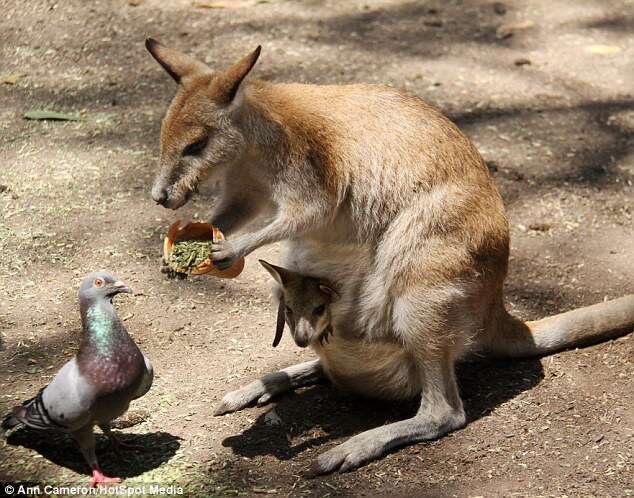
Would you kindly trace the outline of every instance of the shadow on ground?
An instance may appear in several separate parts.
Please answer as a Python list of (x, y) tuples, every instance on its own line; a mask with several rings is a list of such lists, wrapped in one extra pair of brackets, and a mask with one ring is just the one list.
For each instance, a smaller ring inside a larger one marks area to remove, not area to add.
[[(281, 420), (278, 425), (273, 425), (268, 421), (267, 412), (260, 415), (253, 425), (239, 435), (226, 438), (222, 445), (232, 448), (235, 453), (250, 458), (259, 455), (271, 455), (281, 460), (287, 460), (312, 447), (323, 446), (333, 440), (350, 437), (369, 429), (411, 417), (416, 413), (418, 401), (395, 403), (364, 399), (347, 395), (325, 385), (321, 385), (284, 396), (275, 407), (275, 412)], [(538, 384), (544, 376), (540, 360), (531, 359), (518, 361), (512, 364), (499, 362), (471, 362), (459, 365), (458, 376), (469, 423), (486, 416), (501, 404)]]
[[(101, 467), (107, 475), (127, 478), (137, 476), (158, 467), (172, 458), (180, 446), (180, 438), (166, 432), (158, 432), (142, 434), (117, 433), (121, 442), (142, 446), (144, 450), (121, 450), (121, 456), (111, 449), (108, 439), (102, 435), (97, 436), (97, 457)], [(8, 445), (25, 447), (35, 451), (56, 465), (68, 468), (78, 473), (90, 475), (90, 470), (83, 458), (75, 441), (68, 435), (56, 433), (44, 433), (26, 428), (21, 428), (12, 433), (7, 439)]]

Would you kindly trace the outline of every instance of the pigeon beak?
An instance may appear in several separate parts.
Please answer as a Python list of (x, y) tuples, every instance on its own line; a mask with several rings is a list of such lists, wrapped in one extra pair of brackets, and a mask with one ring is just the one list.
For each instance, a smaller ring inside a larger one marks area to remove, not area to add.
[(133, 292), (131, 288), (127, 286), (124, 282), (123, 282), (119, 280), (112, 284), (112, 288), (116, 290), (117, 293), (128, 293), (132, 294)]

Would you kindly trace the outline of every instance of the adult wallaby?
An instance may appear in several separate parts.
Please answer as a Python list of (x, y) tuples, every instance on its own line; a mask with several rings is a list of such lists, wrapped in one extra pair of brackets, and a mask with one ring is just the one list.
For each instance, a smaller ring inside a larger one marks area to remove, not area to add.
[[(388, 87), (367, 85), (329, 86), (272, 83), (245, 79), (258, 59), (260, 48), (224, 71), (215, 72), (189, 56), (148, 39), (146, 48), (180, 85), (162, 124), (160, 168), (151, 193), (155, 201), (173, 210), (183, 206), (202, 178), (213, 172), (223, 179), (222, 194), (210, 220), (229, 237), (212, 248), (214, 262), (223, 269), (262, 245), (286, 239), (286, 268), (337, 283), (341, 298), (332, 309), (333, 338), (347, 344), (342, 358), (359, 372), (378, 372), (370, 394), (387, 398), (422, 397), (416, 416), (362, 433), (319, 456), (312, 471), (319, 473), (351, 469), (378, 457), (396, 446), (438, 437), (465, 424), (465, 414), (455, 381), (454, 362), (475, 349), (495, 355), (543, 354), (583, 340), (601, 340), (621, 335), (634, 329), (634, 295), (527, 324), (508, 315), (503, 305), (503, 283), (507, 270), (510, 234), (501, 198), (476, 147), (447, 118), (423, 101)], [(314, 362), (284, 370), (285, 381), (293, 388), (320, 374), (321, 364)], [(237, 230), (259, 215), (270, 217), (268, 225), (234, 236)]]

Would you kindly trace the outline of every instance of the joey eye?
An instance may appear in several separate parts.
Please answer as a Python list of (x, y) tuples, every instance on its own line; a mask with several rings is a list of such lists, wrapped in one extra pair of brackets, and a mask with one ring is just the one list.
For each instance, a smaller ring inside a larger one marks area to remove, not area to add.
[(182, 152), (182, 156), (198, 156), (203, 151), (207, 144), (207, 138), (202, 138), (188, 145), (184, 148)]
[(104, 284), (104, 283), (103, 279), (99, 278), (96, 278), (93, 283), (95, 287), (99, 288), (103, 286)]
[(314, 308), (313, 312), (312, 312), (314, 316), (320, 316), (324, 313), (326, 308), (325, 304), (322, 304)]

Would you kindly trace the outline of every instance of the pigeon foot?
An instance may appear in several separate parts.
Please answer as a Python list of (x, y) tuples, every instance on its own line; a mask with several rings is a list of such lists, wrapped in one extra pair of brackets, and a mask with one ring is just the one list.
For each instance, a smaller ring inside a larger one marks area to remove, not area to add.
[(120, 483), (122, 478), (116, 477), (109, 477), (103, 474), (100, 469), (96, 468), (92, 472), (92, 478), (90, 484), (92, 488), (103, 485), (107, 485), (111, 483)]

